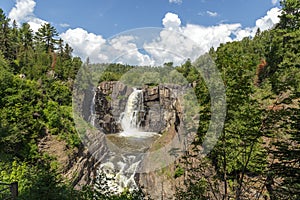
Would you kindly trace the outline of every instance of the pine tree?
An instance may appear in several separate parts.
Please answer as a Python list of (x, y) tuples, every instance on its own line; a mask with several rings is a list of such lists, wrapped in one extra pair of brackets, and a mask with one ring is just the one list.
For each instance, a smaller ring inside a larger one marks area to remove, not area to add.
[(10, 21), (5, 15), (2, 9), (0, 9), (0, 51), (3, 53), (4, 57), (10, 61), (12, 61), (14, 58), (14, 54), (13, 53), (11, 37), (10, 38), (11, 29), (9, 26), (9, 21)]
[(38, 32), (36, 32), (36, 39), (39, 44), (43, 46), (45, 51), (48, 52), (52, 52), (54, 49), (55, 51), (55, 45), (59, 43), (57, 42), (60, 41), (56, 38), (58, 35), (58, 34), (56, 30), (50, 23), (45, 23), (47, 24), (43, 24), (38, 30)]
[(300, 27), (300, 9), (299, 11), (300, 5), (300, 1), (298, 0), (282, 0), (281, 3), (282, 8), (282, 12), (280, 18), (280, 22), (278, 25), (281, 29), (296, 30)]

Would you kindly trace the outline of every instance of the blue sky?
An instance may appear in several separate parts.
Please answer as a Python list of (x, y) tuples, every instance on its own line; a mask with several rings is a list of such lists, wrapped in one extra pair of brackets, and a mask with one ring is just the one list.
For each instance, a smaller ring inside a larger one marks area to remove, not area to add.
[[(90, 57), (92, 61), (98, 62), (106, 61), (112, 55), (106, 55), (109, 41), (109, 38), (124, 31), (136, 28), (149, 27), (154, 27), (165, 28), (178, 31), (191, 39), (195, 42), (203, 47), (202, 53), (212, 46), (216, 48), (219, 44), (232, 40), (240, 40), (243, 36), (252, 36), (258, 27), (265, 30), (270, 28), (274, 23), (278, 22), (279, 4), (278, 0), (87, 0), (83, 1), (59, 0), (1, 0), (0, 6), (9, 17), (16, 20), (20, 24), (24, 22), (29, 22), (33, 30), (37, 30), (42, 23), (49, 22), (58, 30), (64, 40), (72, 45), (74, 49), (74, 54), (83, 58)], [(120, 41), (124, 47), (131, 46), (132, 40), (128, 39)], [(181, 45), (177, 43), (173, 44), (168, 44), (161, 41), (161, 45), (170, 46)], [(79, 40), (83, 36), (85, 40)], [(149, 58), (147, 62), (151, 60), (154, 58)], [(139, 64), (141, 61), (134, 61)]]

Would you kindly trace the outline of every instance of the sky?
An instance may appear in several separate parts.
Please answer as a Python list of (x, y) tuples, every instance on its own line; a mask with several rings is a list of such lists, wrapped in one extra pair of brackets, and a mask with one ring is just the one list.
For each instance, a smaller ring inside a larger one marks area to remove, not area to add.
[(244, 37), (253, 37), (258, 27), (263, 31), (271, 28), (279, 21), (280, 5), (278, 0), (87, 0), (83, 1), (65, 0), (0, 0), (0, 7), (10, 19), (14, 20), (20, 25), (27, 21), (35, 32), (44, 23), (51, 23), (57, 30), (64, 41), (72, 46), (74, 56), (78, 56), (85, 60), (88, 56), (91, 62), (118, 62), (126, 64), (143, 65), (160, 65), (166, 62), (182, 63), (188, 58), (195, 59), (200, 55), (206, 52), (212, 47), (216, 48), (222, 43), (240, 40)]

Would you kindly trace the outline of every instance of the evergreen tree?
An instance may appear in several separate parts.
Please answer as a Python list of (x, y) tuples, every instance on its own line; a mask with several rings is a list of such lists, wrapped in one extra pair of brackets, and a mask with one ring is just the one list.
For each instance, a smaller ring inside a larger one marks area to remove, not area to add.
[(36, 39), (38, 43), (39, 44), (43, 46), (45, 51), (47, 52), (51, 52), (55, 49), (55, 45), (59, 43), (57, 42), (60, 41), (56, 38), (58, 35), (58, 34), (55, 28), (49, 23), (44, 23), (38, 30), (38, 32), (36, 32)]
[(287, 29), (293, 31), (293, 30), (297, 30), (300, 26), (300, 9), (299, 11), (300, 5), (300, 1), (298, 0), (282, 0), (281, 3), (282, 8), (282, 12), (280, 18), (280, 23), (278, 24), (281, 29)]
[[(33, 32), (31, 29), (29, 24), (27, 23), (23, 23), (19, 31), (19, 48), (17, 58), (19, 62), (20, 67), (22, 68), (26, 68), (30, 67), (30, 64), (33, 60), (33, 53), (34, 55), (33, 48)], [(27, 71), (23, 69), (23, 73)]]
[(2, 9), (0, 9), (0, 50), (3, 54), (5, 58), (6, 58), (10, 61), (12, 61), (15, 54), (13, 54), (12, 43), (10, 35), (11, 31), (11, 29), (9, 26), (9, 21), (10, 21), (5, 15)]

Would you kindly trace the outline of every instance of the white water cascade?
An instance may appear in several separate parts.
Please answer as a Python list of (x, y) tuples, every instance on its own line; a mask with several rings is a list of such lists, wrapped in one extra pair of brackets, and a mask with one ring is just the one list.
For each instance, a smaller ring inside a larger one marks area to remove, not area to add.
[(128, 98), (128, 100), (124, 111), (121, 115), (120, 120), (121, 126), (123, 130), (124, 131), (120, 134), (123, 136), (129, 136), (133, 133), (139, 132), (138, 131), (138, 130), (140, 123), (140, 112), (143, 112), (143, 95), (142, 90), (133, 89), (135, 90), (132, 92)]
[(98, 177), (96, 180), (96, 190), (98, 190), (105, 194), (120, 194), (126, 188), (132, 191), (138, 189), (138, 187), (135, 181), (135, 176), (138, 170), (139, 165), (143, 158), (143, 154), (145, 151), (157, 137), (158, 133), (139, 131), (142, 116), (144, 112), (144, 105), (143, 92), (142, 90), (134, 89), (134, 91), (129, 95), (124, 112), (121, 115), (119, 121), (123, 130), (120, 134), (108, 134), (106, 139), (112, 141), (113, 145), (118, 146), (119, 149), (115, 150), (110, 149), (110, 151), (105, 161), (103, 160), (98, 169)]
[(145, 111), (144, 110), (144, 105), (143, 92), (142, 90), (134, 89), (134, 90), (130, 95), (128, 98), (127, 105), (126, 103), (125, 111), (121, 114), (120, 121), (123, 132), (120, 133), (120, 136), (127, 137), (135, 137), (140, 138), (151, 137), (157, 135), (157, 133), (151, 132), (144, 132), (140, 130), (139, 131), (142, 116)]
[(90, 105), (90, 112), (89, 121), (92, 126), (95, 126), (96, 123), (95, 122), (96, 119), (95, 106), (96, 92), (94, 87), (92, 91), (93, 93), (93, 97), (92, 101)]

